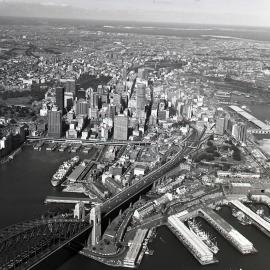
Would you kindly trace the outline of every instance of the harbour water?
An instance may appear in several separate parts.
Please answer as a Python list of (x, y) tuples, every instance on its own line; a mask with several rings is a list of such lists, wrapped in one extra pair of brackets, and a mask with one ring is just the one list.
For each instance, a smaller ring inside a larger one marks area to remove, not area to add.
[[(50, 183), (50, 178), (61, 163), (73, 155), (66, 152), (62, 153), (57, 152), (35, 151), (30, 147), (25, 147), (21, 153), (12, 161), (0, 167), (0, 212), (1, 216), (0, 223), (1, 228), (17, 222), (41, 215), (47, 208), (42, 204), (47, 195), (61, 195), (60, 190), (52, 187)], [(218, 264), (202, 267), (170, 231), (165, 227), (158, 228), (158, 234), (151, 247), (154, 251), (154, 256), (144, 256), (140, 269), (147, 270), (155, 269), (160, 270), (168, 268), (171, 270), (199, 270), (203, 269), (224, 270), (251, 270), (270, 269), (270, 260), (268, 253), (270, 246), (270, 239), (253, 226), (242, 226), (231, 214), (231, 210), (225, 207), (218, 213), (252, 242), (258, 251), (258, 253), (254, 255), (243, 256), (229, 243), (225, 240), (212, 228), (208, 224), (201, 220), (203, 228), (208, 231), (215, 237), (220, 250), (217, 256), (219, 260)], [(111, 268), (79, 255), (74, 254), (70, 249), (66, 248), (60, 251), (35, 269), (55, 269), (59, 270), (80, 269), (89, 269), (106, 270)]]

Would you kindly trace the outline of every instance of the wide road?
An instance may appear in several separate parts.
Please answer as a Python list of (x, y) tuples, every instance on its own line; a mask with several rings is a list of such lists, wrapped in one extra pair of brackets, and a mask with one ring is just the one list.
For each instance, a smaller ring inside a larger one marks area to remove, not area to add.
[(151, 172), (139, 181), (124, 190), (102, 204), (101, 209), (102, 213), (107, 215), (114, 210), (127, 201), (152, 184), (158, 179), (163, 176), (176, 166), (180, 161), (184, 157), (194, 150), (194, 147), (197, 147), (200, 143), (200, 141), (205, 131), (205, 129), (200, 137), (197, 130), (191, 127), (191, 132), (188, 137), (185, 145), (182, 150), (178, 153), (169, 161), (157, 169)]
[(46, 142), (65, 143), (70, 143), (88, 145), (113, 145), (117, 146), (128, 145), (150, 145), (151, 143), (152, 142), (144, 141), (119, 141), (115, 140), (111, 141), (93, 140), (74, 139), (70, 139), (60, 138), (60, 139), (45, 137), (39, 137), (27, 136), (27, 138), (26, 139), (31, 142), (36, 142), (41, 141)]

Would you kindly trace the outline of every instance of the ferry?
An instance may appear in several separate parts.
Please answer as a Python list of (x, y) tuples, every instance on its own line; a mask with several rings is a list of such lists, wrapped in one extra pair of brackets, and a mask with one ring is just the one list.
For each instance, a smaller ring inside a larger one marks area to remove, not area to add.
[(60, 185), (66, 178), (66, 177), (71, 171), (79, 162), (79, 156), (76, 156), (71, 159), (67, 161), (66, 161), (61, 165), (60, 166), (56, 173), (53, 176), (51, 180), (51, 184), (55, 187)]
[(200, 228), (200, 224), (195, 221), (194, 219), (191, 219), (187, 221), (189, 229), (195, 233), (209, 248), (214, 254), (217, 254), (219, 251), (219, 249), (216, 242), (215, 243), (213, 238), (212, 240), (209, 234), (208, 234)]

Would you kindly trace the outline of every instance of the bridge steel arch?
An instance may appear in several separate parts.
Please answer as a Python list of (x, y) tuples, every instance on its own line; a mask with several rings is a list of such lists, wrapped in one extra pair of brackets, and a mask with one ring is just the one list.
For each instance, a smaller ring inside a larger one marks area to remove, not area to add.
[(0, 232), (0, 270), (17, 269), (30, 269), (38, 263), (46, 258), (86, 231), (92, 226), (89, 223), (74, 219), (62, 219), (49, 219), (33, 220), (13, 225), (3, 229)]

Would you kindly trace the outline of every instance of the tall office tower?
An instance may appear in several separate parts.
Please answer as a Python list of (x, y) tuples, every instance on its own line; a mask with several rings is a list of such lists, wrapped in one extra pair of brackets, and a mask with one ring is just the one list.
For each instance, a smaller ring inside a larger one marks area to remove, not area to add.
[(234, 138), (238, 140), (239, 129), (238, 128), (238, 124), (234, 122), (232, 125), (232, 129), (231, 134)]
[(112, 97), (113, 95), (113, 104), (117, 106), (121, 106), (121, 95), (117, 93), (113, 93)]
[(126, 116), (122, 114), (115, 116), (114, 121), (114, 139), (117, 140), (127, 140), (128, 138), (128, 116)]
[(48, 111), (48, 135), (49, 137), (60, 138), (62, 134), (62, 111), (52, 110), (50, 111)]
[(71, 108), (73, 104), (74, 96), (72, 92), (66, 92), (65, 90), (64, 97), (64, 107), (68, 109), (67, 110), (68, 112)]
[(56, 90), (56, 104), (59, 110), (61, 110), (63, 113), (64, 107), (64, 95), (65, 89), (62, 87), (57, 87)]
[(224, 117), (222, 118), (218, 118), (216, 121), (216, 128), (215, 133), (218, 135), (223, 135), (225, 130), (225, 119)]
[(239, 141), (243, 143), (245, 143), (247, 138), (247, 127), (245, 123), (239, 123), (238, 126), (238, 139), (237, 137), (238, 141)]
[(84, 100), (85, 99), (81, 99), (77, 101), (76, 108), (76, 115), (88, 115), (89, 109), (89, 105), (88, 101)]
[(108, 108), (107, 116), (112, 119), (114, 120), (114, 119), (116, 112), (116, 106), (114, 105), (109, 105)]
[(97, 90), (98, 95), (103, 95), (105, 91), (104, 92), (104, 87), (102, 85), (98, 85)]
[(138, 78), (140, 79), (144, 79), (144, 75), (145, 69), (143, 68), (139, 68), (138, 71)]
[(228, 134), (232, 135), (233, 127), (233, 126), (235, 123), (236, 122), (232, 119), (228, 119), (228, 121), (227, 126), (225, 130)]
[(190, 120), (192, 116), (192, 112), (193, 110), (192, 105), (188, 104), (185, 105), (181, 108), (183, 108), (182, 111), (182, 115), (185, 119)]
[(75, 96), (76, 98), (77, 96), (78, 91), (82, 88), (81, 87), (80, 84), (75, 84), (75, 94), (74, 92)]
[(136, 107), (137, 111), (143, 111), (145, 110), (146, 100), (146, 88), (145, 84), (138, 84), (137, 88), (137, 92), (136, 99), (137, 97), (136, 103)]
[(88, 113), (88, 118), (93, 120), (94, 119), (98, 119), (98, 108), (94, 108), (90, 107)]
[(97, 93), (92, 91), (90, 94), (90, 107), (93, 108), (98, 108), (99, 102), (99, 97)]
[(127, 69), (125, 66), (122, 71), (122, 77), (124, 82), (126, 82), (127, 78)]
[(93, 207), (90, 212), (90, 224), (94, 225), (93, 226), (91, 236), (91, 246), (96, 246), (99, 242), (101, 238), (101, 212), (100, 205), (97, 205)]
[(82, 88), (76, 91), (76, 95), (77, 99), (86, 99), (86, 90)]
[(71, 93), (75, 94), (76, 87), (76, 83), (75, 79), (69, 79), (65, 82), (65, 86), (66, 92), (73, 92)]

